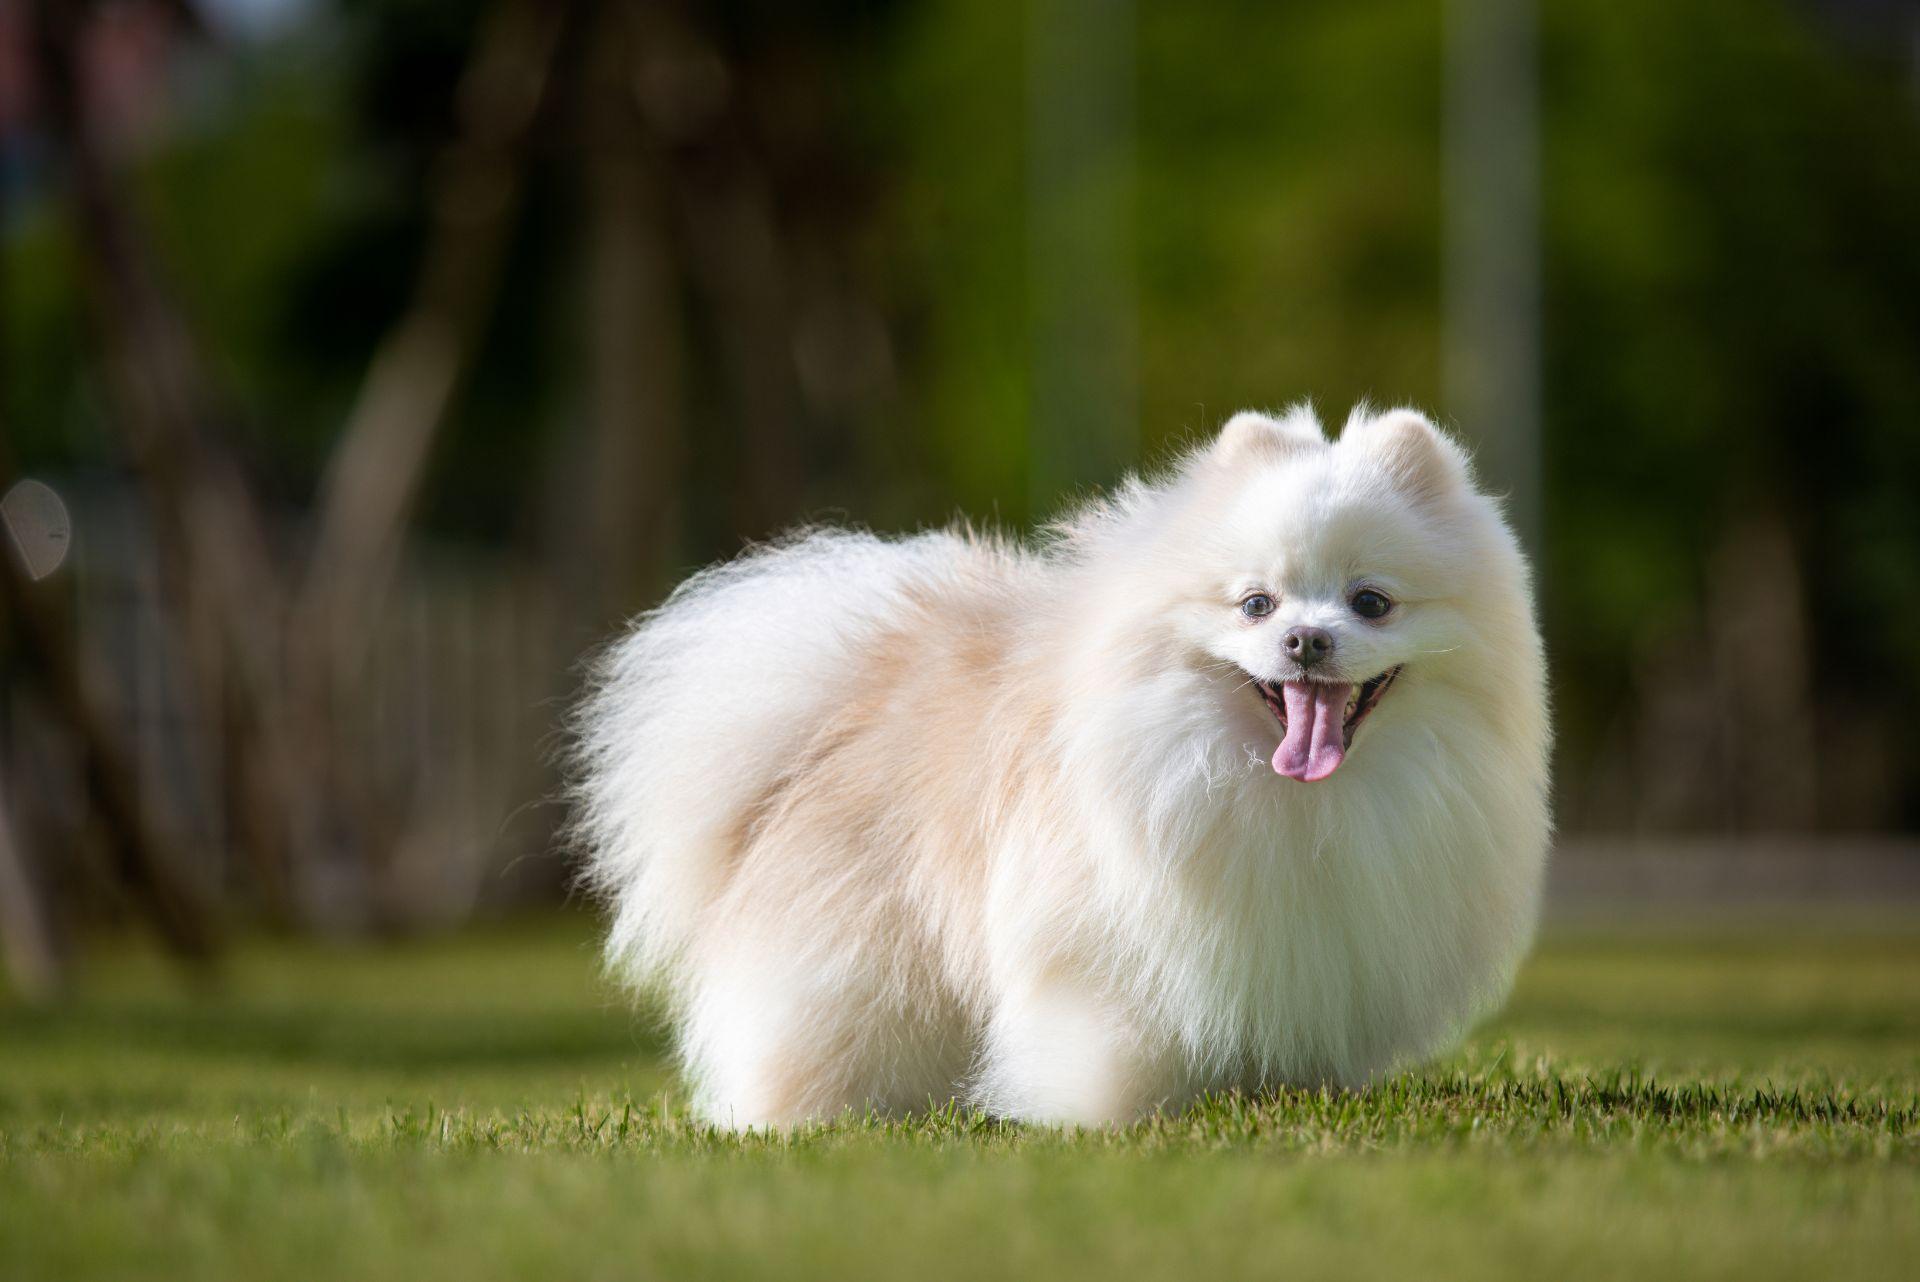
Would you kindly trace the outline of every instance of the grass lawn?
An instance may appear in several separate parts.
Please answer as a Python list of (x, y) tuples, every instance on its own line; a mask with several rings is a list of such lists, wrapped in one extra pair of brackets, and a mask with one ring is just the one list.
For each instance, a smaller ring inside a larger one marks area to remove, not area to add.
[(588, 925), (565, 919), (365, 952), (272, 942), (243, 948), (218, 992), (188, 994), (148, 957), (103, 953), (69, 1006), (37, 1012), (0, 1002), (0, 1278), (832, 1277), (1170, 1277), (1721, 1278), (1917, 1277), (1920, 1262), (1920, 929), (1550, 933), (1508, 1010), (1456, 1055), (1363, 1094), (1224, 1101), (1120, 1132), (1061, 1134), (948, 1115), (906, 1124), (849, 1121), (787, 1137), (730, 1139), (683, 1117), (657, 1035), (597, 982)]

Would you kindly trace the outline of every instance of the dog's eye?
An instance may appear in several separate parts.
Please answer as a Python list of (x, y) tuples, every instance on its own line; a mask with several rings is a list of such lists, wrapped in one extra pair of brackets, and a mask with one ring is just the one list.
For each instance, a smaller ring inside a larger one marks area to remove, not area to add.
[(1251, 618), (1259, 618), (1268, 615), (1273, 611), (1275, 604), (1272, 598), (1264, 594), (1256, 593), (1244, 599), (1239, 606), (1244, 616)]
[(1355, 613), (1366, 619), (1378, 619), (1385, 616), (1392, 608), (1393, 602), (1383, 594), (1372, 589), (1361, 589), (1351, 599), (1350, 604)]

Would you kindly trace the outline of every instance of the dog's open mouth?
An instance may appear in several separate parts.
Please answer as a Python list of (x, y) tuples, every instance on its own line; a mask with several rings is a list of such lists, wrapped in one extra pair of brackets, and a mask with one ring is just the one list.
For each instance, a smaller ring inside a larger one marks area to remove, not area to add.
[(1326, 779), (1339, 768), (1361, 722), (1377, 707), (1402, 669), (1397, 665), (1362, 683), (1297, 680), (1274, 682), (1255, 679), (1256, 688), (1281, 727), (1282, 740), (1273, 757), (1273, 769), (1282, 776), (1310, 782)]

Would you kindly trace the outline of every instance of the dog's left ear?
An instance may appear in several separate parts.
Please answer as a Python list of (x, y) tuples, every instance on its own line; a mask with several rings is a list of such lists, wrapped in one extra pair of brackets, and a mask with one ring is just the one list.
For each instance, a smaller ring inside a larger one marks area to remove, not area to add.
[(1327, 442), (1316, 416), (1309, 406), (1302, 404), (1289, 409), (1277, 418), (1255, 411), (1242, 411), (1234, 415), (1222, 428), (1212, 448), (1214, 454), (1224, 459), (1262, 457), (1279, 458), (1304, 449), (1326, 446)]
[(1464, 449), (1423, 415), (1411, 409), (1397, 409), (1375, 417), (1356, 416), (1343, 431), (1341, 439), (1368, 451), (1379, 461), (1401, 491), (1417, 501), (1430, 502), (1472, 488), (1471, 466)]

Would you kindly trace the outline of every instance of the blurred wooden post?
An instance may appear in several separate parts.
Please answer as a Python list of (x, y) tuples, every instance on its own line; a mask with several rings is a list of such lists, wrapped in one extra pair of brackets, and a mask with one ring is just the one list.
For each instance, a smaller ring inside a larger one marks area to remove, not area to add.
[(1445, 412), (1475, 445), (1480, 476), (1493, 490), (1509, 495), (1509, 515), (1529, 552), (1539, 554), (1542, 531), (1539, 167), (1535, 0), (1447, 0), (1445, 79)]
[(1072, 489), (1112, 483), (1136, 459), (1138, 434), (1137, 324), (1131, 201), (1133, 197), (1134, 6), (1131, 0), (1034, 0), (1028, 37), (1029, 185), (1029, 290), (1032, 339), (1029, 510), (1041, 517)]

